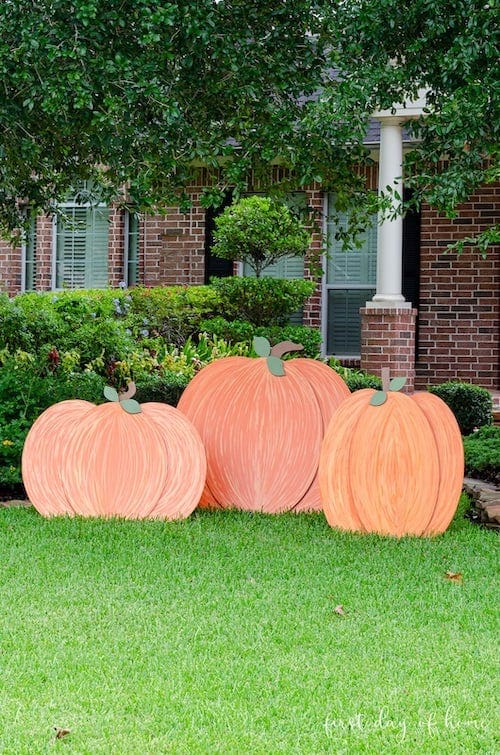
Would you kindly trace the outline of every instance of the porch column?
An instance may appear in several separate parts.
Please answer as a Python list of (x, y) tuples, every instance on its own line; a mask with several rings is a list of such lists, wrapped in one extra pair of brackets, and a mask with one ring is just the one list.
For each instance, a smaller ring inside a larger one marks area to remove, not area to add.
[[(406, 303), (402, 291), (402, 250), (403, 218), (399, 211), (402, 202), (403, 184), (402, 180), (403, 140), (401, 121), (400, 117), (377, 116), (381, 123), (378, 193), (386, 195), (390, 201), (390, 207), (379, 214), (379, 220), (377, 244), (377, 274), (376, 293), (371, 302), (367, 302), (367, 307), (373, 306), (382, 307), (411, 307), (411, 303)], [(391, 188), (392, 192), (388, 191), (387, 187)], [(399, 194), (399, 200), (394, 194)]]
[(389, 197), (391, 206), (380, 214), (378, 230), (376, 295), (360, 310), (361, 320), (361, 367), (371, 373), (381, 376), (383, 367), (388, 367), (392, 376), (404, 376), (407, 380), (405, 391), (412, 391), (414, 386), (415, 368), (415, 329), (417, 312), (402, 294), (402, 255), (403, 217), (398, 211), (402, 202), (403, 188), (402, 172), (403, 150), (402, 117), (388, 111), (373, 114), (381, 123), (378, 193)]

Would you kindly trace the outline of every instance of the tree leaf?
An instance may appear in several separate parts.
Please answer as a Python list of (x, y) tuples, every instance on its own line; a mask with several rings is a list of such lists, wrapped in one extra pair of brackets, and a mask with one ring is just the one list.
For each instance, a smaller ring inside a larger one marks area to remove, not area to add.
[(141, 413), (141, 408), (139, 403), (134, 399), (126, 399), (120, 402), (121, 407), (129, 414), (134, 414)]
[(463, 574), (456, 572), (448, 571), (444, 574), (445, 578), (451, 581), (462, 582), (463, 578)]
[(271, 373), (276, 376), (285, 376), (285, 372), (284, 367), (282, 360), (277, 357), (273, 356), (267, 356), (267, 362), (268, 368)]
[(57, 739), (61, 739), (70, 734), (72, 730), (65, 728), (63, 728), (55, 726), (54, 728), (55, 734), (55, 738)]
[(271, 347), (269, 341), (264, 337), (260, 336), (256, 336), (253, 340), (253, 347), (255, 351), (259, 357), (269, 357), (271, 351)]
[(386, 402), (387, 398), (387, 395), (385, 391), (376, 391), (378, 392), (374, 393), (370, 400), (370, 405), (375, 406), (379, 406)]
[(399, 391), (403, 388), (407, 381), (407, 377), (396, 377), (392, 379), (391, 380), (389, 384), (389, 390), (395, 392)]
[(106, 386), (103, 391), (105, 398), (109, 401), (113, 402), (117, 402), (119, 401), (119, 397), (118, 392), (114, 388), (110, 386)]

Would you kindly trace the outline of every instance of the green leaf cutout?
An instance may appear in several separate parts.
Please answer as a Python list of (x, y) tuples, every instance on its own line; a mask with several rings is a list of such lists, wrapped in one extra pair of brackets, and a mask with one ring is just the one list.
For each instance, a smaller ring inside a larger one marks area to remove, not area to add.
[(141, 413), (141, 408), (139, 403), (134, 399), (125, 399), (120, 402), (121, 407), (128, 413), (133, 414)]
[(118, 392), (114, 388), (110, 386), (106, 386), (103, 391), (105, 398), (109, 401), (113, 402), (117, 402), (119, 401), (119, 397)]
[(370, 400), (370, 405), (377, 406), (379, 406), (383, 404), (387, 399), (387, 395), (385, 391), (377, 391), (372, 397)]
[(269, 357), (271, 350), (270, 344), (268, 340), (264, 337), (259, 337), (255, 336), (253, 340), (253, 347), (255, 351), (259, 357)]
[(276, 376), (284, 376), (285, 374), (284, 366), (282, 360), (277, 357), (273, 356), (267, 356), (267, 362), (268, 368), (271, 373)]
[(396, 392), (402, 389), (406, 383), (406, 377), (396, 377), (392, 379), (391, 380), (389, 384), (389, 390), (395, 392)]

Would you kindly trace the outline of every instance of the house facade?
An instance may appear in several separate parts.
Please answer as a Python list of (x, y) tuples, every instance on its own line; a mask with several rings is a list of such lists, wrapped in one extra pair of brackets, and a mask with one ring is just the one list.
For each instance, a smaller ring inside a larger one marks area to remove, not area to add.
[[(328, 211), (333, 196), (314, 185), (293, 197), (323, 217), (328, 240), (328, 254), (324, 260), (324, 272), (303, 313), (303, 324), (321, 329), (324, 355), (337, 356), (344, 364), (357, 365), (379, 374), (382, 367), (388, 365), (393, 375), (406, 374), (410, 386), (418, 389), (450, 379), (468, 381), (495, 391), (500, 388), (500, 249), (492, 249), (484, 259), (477, 252), (447, 253), (447, 245), (490, 226), (498, 216), (498, 186), (482, 187), (460, 208), (457, 217), (450, 221), (428, 206), (400, 221), (398, 228), (385, 228), (385, 239), (376, 218), (363, 237), (361, 250), (343, 252), (333, 239), (334, 226)], [(207, 282), (212, 275), (240, 274), (241, 269), (210, 254), (215, 211), (203, 209), (199, 200), (208, 176), (201, 170), (197, 183), (188, 189), (193, 201), (188, 214), (171, 207), (165, 216), (136, 217), (122, 209), (85, 206), (70, 200), (65, 208), (67, 223), (41, 215), (22, 249), (0, 244), (0, 290), (12, 296), (22, 291), (117, 286), (124, 283), (129, 286), (199, 285)], [(267, 272), (278, 277), (312, 277), (306, 260), (288, 259)], [(367, 170), (368, 182), (376, 188), (379, 178), (378, 164)], [(323, 235), (315, 233), (310, 250), (316, 253), (323, 248)], [(396, 241), (391, 252), (391, 233)]]

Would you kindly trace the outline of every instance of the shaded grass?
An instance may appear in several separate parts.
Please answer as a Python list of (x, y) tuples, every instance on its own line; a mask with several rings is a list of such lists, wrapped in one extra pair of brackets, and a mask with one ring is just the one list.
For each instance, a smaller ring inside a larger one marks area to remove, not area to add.
[[(284, 515), (276, 517), (235, 512), (201, 512), (180, 523), (55, 519), (46, 521), (31, 509), (0, 510), (1, 597), (0, 656), (0, 753), (53, 753), (180, 753), (494, 753), (497, 749), (493, 711), (497, 666), (496, 533), (480, 529), (463, 519), (464, 502), (447, 534), (435, 539), (395, 539), (334, 532), (320, 515)], [(55, 741), (53, 725), (72, 729), (68, 737)], [(447, 570), (464, 574), (461, 583), (444, 578)], [(345, 616), (334, 612), (342, 604)]]

